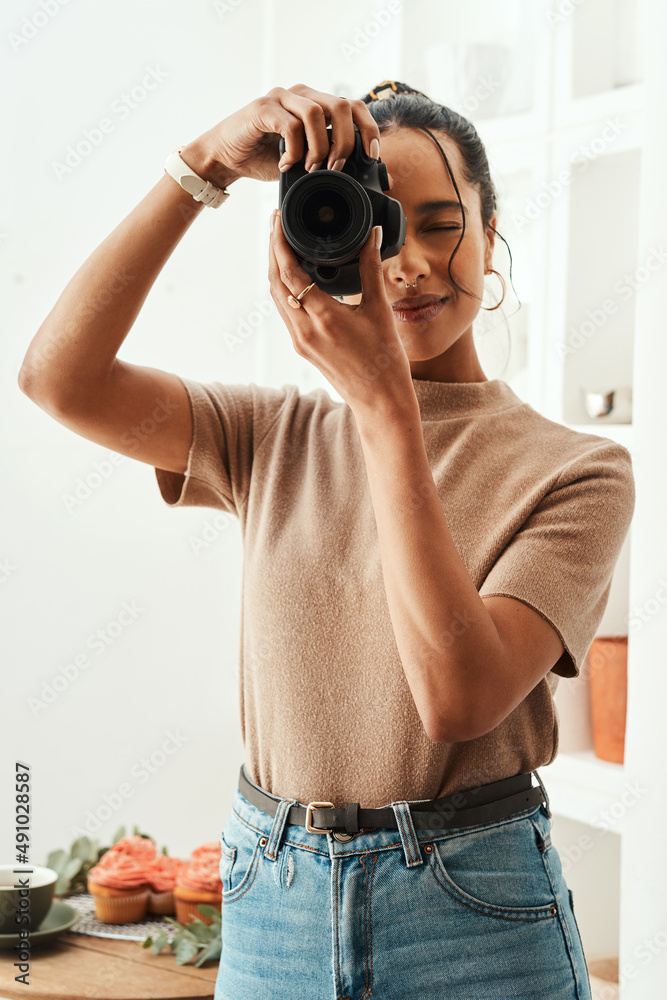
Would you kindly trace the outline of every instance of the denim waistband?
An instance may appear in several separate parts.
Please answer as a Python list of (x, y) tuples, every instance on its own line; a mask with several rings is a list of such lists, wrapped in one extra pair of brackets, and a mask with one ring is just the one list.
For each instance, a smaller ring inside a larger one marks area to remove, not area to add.
[[(275, 800), (278, 804), (275, 816), (266, 813), (248, 801), (237, 786), (234, 794), (232, 812), (244, 826), (260, 835), (265, 856), (270, 860), (277, 860), (281, 846), (285, 843), (333, 858), (345, 854), (360, 854), (373, 851), (403, 848), (407, 866), (422, 864), (423, 859), (419, 844), (467, 835), (478, 830), (514, 822), (541, 810), (542, 806), (535, 806), (523, 811), (489, 823), (439, 830), (415, 829), (412, 820), (409, 801), (403, 800), (389, 803), (397, 820), (397, 828), (377, 828), (360, 832), (343, 841), (339, 840), (334, 833), (311, 833), (304, 826), (287, 822), (288, 810), (294, 805), (304, 805), (296, 799), (276, 797), (250, 779), (244, 766), (244, 774), (250, 784)], [(530, 772), (535, 774), (547, 800), (547, 812), (542, 815), (550, 815), (546, 792), (537, 772)], [(416, 803), (430, 800), (411, 800)]]

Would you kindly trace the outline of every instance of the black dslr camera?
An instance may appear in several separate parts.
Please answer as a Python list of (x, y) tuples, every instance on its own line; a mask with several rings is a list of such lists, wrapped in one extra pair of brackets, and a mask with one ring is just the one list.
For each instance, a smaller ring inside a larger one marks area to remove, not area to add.
[[(305, 156), (281, 175), (279, 182), (279, 201), (283, 231), (301, 266), (311, 277), (318, 287), (332, 295), (353, 295), (362, 291), (359, 269), (359, 254), (374, 225), (382, 225), (381, 260), (397, 255), (405, 242), (406, 219), (399, 201), (381, 193), (389, 187), (386, 165), (367, 156), (364, 151), (360, 131), (355, 125), (355, 147), (341, 170), (319, 169), (309, 173), (305, 168)], [(279, 156), (285, 152), (285, 142), (282, 136), (279, 143)], [(327, 126), (330, 148), (332, 140), (331, 126)]]

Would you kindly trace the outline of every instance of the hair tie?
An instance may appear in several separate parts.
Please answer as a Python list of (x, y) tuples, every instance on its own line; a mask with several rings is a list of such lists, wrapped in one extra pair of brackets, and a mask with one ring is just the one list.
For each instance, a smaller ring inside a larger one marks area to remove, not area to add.
[(367, 104), (371, 103), (376, 100), (392, 99), (401, 94), (412, 94), (423, 97), (430, 100), (424, 93), (408, 86), (408, 85), (397, 81), (389, 80), (385, 80), (380, 83), (370, 90), (362, 99)]

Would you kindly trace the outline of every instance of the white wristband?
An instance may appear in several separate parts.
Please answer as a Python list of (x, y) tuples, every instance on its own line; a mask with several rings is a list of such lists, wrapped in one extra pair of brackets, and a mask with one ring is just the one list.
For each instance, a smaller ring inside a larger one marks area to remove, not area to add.
[(229, 196), (230, 192), (219, 188), (202, 178), (186, 164), (180, 155), (183, 145), (171, 152), (165, 161), (164, 170), (188, 193), (197, 201), (202, 202), (209, 207), (218, 208)]

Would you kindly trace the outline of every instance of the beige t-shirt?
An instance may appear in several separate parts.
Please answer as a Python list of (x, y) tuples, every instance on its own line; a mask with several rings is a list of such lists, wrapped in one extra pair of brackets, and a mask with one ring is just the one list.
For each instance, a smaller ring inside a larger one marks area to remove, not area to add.
[[(481, 595), (501, 594), (521, 599), (554, 625), (566, 650), (552, 670), (497, 727), (480, 738), (453, 744), (435, 742), (426, 735), (401, 664), (386, 599), (376, 524), (360, 439), (352, 410), (320, 388), (304, 394), (293, 384), (278, 388), (240, 384), (202, 383), (181, 377), (190, 399), (195, 427), (185, 476), (155, 469), (161, 495), (168, 504), (217, 508), (238, 515), (244, 542), (239, 693), (246, 768), (251, 779), (276, 796), (371, 808), (397, 801), (439, 797), (549, 764), (558, 752), (558, 722), (552, 697), (559, 677), (576, 677), (607, 605), (613, 570), (634, 511), (635, 493), (630, 452), (606, 437), (576, 432), (539, 414), (500, 379), (471, 383), (444, 383), (413, 379), (428, 459), (455, 545)], [(229, 452), (228, 469), (219, 458), (223, 437)]]

